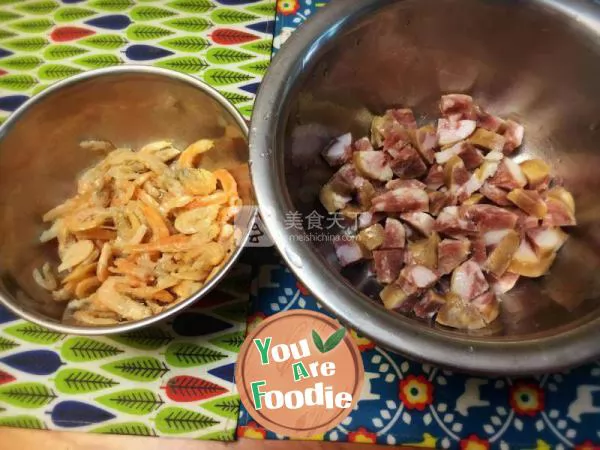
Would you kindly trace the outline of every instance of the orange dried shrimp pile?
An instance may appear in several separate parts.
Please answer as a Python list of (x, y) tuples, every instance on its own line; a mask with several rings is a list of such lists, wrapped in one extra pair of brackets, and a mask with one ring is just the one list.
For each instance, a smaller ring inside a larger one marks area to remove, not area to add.
[(125, 148), (115, 149), (109, 142), (87, 141), (81, 144), (84, 148), (108, 151), (107, 157), (80, 176), (76, 195), (43, 215), (44, 222), (52, 222), (52, 226), (41, 234), (40, 242), (57, 241), (60, 261), (55, 274), (49, 262), (33, 272), (34, 281), (51, 293), (56, 301), (69, 302), (65, 315), (84, 325), (108, 325), (147, 318), (196, 293), (220, 268), (234, 248), (239, 237), (233, 222), (241, 207), (236, 181), (226, 169), (219, 169), (212, 172), (195, 166), (201, 154), (212, 149), (215, 144), (210, 140), (198, 140), (182, 152), (166, 141), (150, 143), (136, 152)]

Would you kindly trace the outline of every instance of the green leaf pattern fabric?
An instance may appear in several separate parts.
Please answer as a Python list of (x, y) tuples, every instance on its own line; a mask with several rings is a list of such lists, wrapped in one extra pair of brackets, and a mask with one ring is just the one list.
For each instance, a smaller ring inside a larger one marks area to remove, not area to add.
[[(245, 331), (245, 320), (250, 286), (250, 267), (239, 263), (211, 296), (216, 300), (221, 292), (222, 302), (211, 300), (210, 306), (197, 305), (180, 314), (196, 317), (197, 322), (192, 330), (188, 319), (175, 317), (166, 324), (160, 324), (110, 337), (92, 337), (65, 335), (16, 318), (3, 322), (0, 310), (0, 426), (34, 429), (52, 429), (72, 430), (103, 434), (117, 434), (139, 436), (176, 436), (196, 439), (231, 440), (235, 438), (239, 398), (233, 379), (233, 368)], [(53, 421), (53, 412), (66, 402), (78, 402), (102, 410), (111, 417), (109, 421), (82, 423), (73, 428), (64, 428)], [(193, 336), (195, 330), (205, 330), (210, 323), (209, 334)], [(30, 351), (37, 352), (26, 359), (18, 356)], [(53, 372), (44, 375), (36, 374), (44, 370)], [(45, 360), (52, 356), (52, 366)]]

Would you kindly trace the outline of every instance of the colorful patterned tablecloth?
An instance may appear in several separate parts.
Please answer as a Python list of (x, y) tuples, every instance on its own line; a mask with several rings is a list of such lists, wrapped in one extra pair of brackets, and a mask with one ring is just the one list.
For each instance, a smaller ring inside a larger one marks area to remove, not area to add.
[[(225, 283), (198, 307), (181, 314), (169, 323), (111, 338), (91, 338), (68, 336), (46, 330), (16, 318), (0, 307), (0, 426), (56, 429), (119, 434), (172, 436), (229, 441), (234, 438), (240, 401), (233, 380), (233, 369), (244, 332), (250, 277), (249, 266), (240, 264)], [(270, 60), (276, 3), (269, 0), (178, 0), (156, 1), (110, 0), (0, 0), (0, 122), (29, 98), (53, 82), (86, 70), (130, 63), (148, 64), (180, 71), (196, 76), (214, 86), (246, 116), (250, 116), (255, 93)]]
[[(454, 373), (414, 362), (378, 347), (372, 342), (353, 333), (362, 353), (366, 376), (362, 396), (356, 408), (340, 426), (314, 438), (320, 440), (387, 444), (392, 445), (402, 444), (432, 448), (455, 448), (463, 450), (508, 449), (536, 449), (541, 450), (573, 448), (581, 450), (600, 450), (600, 361), (565, 372), (528, 378), (495, 378), (475, 377)], [(263, 263), (254, 277), (249, 327), (274, 314), (292, 309), (319, 310), (326, 313), (274, 253), (263, 255)], [(278, 50), (295, 29), (326, 3), (313, 0), (279, 0), (273, 49)], [(287, 439), (263, 429), (241, 408), (238, 436), (260, 439)]]

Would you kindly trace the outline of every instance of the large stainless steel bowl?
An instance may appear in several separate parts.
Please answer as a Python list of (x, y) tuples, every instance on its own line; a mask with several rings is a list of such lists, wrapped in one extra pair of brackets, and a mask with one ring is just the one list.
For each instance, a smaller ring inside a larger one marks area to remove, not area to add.
[[(591, 1), (559, 0), (336, 0), (301, 27), (285, 44), (271, 65), (257, 100), (250, 134), (253, 183), (266, 225), (289, 266), (330, 311), (343, 321), (386, 347), (409, 356), (456, 369), (494, 374), (533, 372), (562, 368), (600, 355), (600, 235), (596, 220), (600, 206), (600, 7)], [(356, 136), (366, 135), (371, 117), (397, 104), (414, 108), (422, 122), (436, 117), (436, 103), (442, 93), (466, 92), (495, 114), (513, 117), (526, 126), (526, 143), (520, 155), (544, 157), (577, 198), (579, 224), (548, 276), (540, 280), (520, 282), (519, 288), (503, 299), (501, 319), (484, 333), (471, 334), (443, 329), (387, 311), (377, 302), (376, 290), (364, 267), (340, 271), (331, 244), (305, 241), (305, 233), (291, 228), (288, 212), (299, 211), (305, 216), (319, 208), (317, 191), (332, 174), (318, 153), (331, 138), (349, 130)]]
[[(19, 108), (0, 129), (0, 302), (17, 314), (31, 321), (61, 332), (92, 335), (129, 331), (166, 318), (197, 301), (220, 281), (237, 258), (251, 229), (254, 217), (248, 163), (247, 126), (240, 113), (215, 90), (192, 77), (167, 70), (141, 66), (124, 66), (88, 72), (55, 84)], [(181, 148), (201, 138), (215, 138), (215, 149), (203, 156), (203, 166), (209, 168), (228, 168), (234, 175), (245, 207), (236, 223), (242, 232), (242, 242), (219, 272), (196, 294), (155, 316), (139, 321), (104, 327), (88, 327), (62, 324), (60, 320), (66, 304), (56, 302), (32, 280), (32, 269), (57, 258), (55, 245), (40, 245), (38, 236), (47, 227), (41, 220), (43, 213), (76, 193), (76, 180), (81, 171), (97, 162), (103, 156), (80, 148), (79, 143), (86, 139), (108, 140), (119, 146), (135, 148), (152, 141), (168, 139)]]

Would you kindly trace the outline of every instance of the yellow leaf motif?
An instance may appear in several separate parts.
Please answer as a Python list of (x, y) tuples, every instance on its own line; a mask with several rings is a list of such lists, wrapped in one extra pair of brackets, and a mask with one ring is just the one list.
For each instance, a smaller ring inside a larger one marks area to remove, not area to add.
[(419, 442), (413, 443), (403, 443), (403, 445), (405, 445), (409, 447), (430, 448), (436, 448), (437, 438), (428, 433), (424, 433), (423, 436), (423, 440)]

